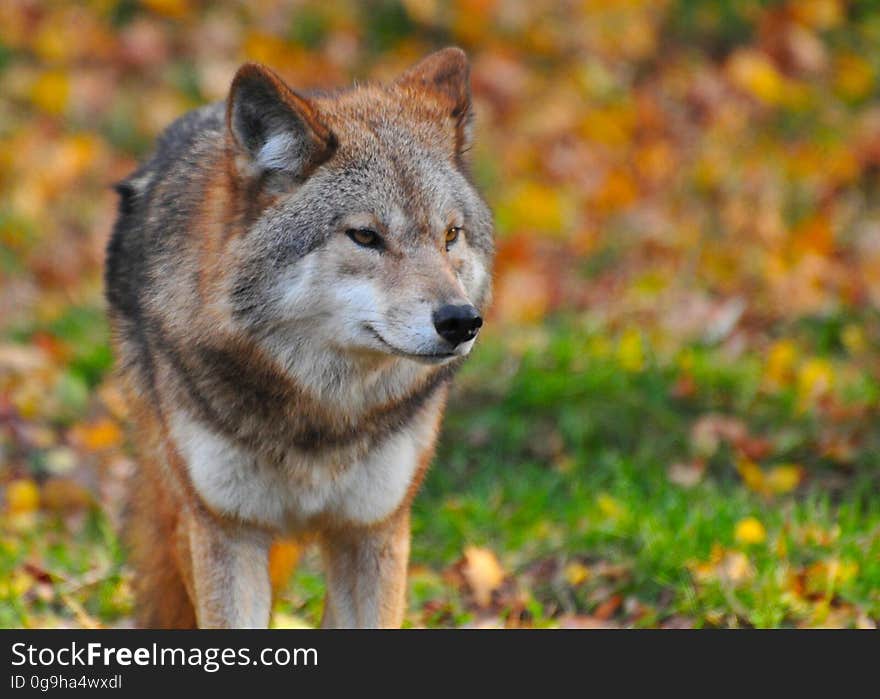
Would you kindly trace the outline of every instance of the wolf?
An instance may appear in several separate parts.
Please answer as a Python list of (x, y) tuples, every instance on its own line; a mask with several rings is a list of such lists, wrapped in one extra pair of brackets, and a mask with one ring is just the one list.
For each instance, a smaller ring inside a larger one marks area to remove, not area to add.
[(490, 294), (494, 247), (492, 217), (469, 172), (473, 114), (467, 56), (458, 48), (448, 48), (429, 55), (390, 84), (366, 84), (325, 92), (296, 92), (268, 67), (249, 62), (236, 71), (227, 100), (186, 113), (163, 133), (151, 157), (119, 186), (119, 213), (106, 253), (105, 286), (117, 370), (129, 404), (137, 466), (130, 487), (126, 537), (131, 551), (138, 623), (154, 628), (251, 628), (269, 625), (272, 596), (268, 568), (269, 546), (281, 536), (318, 542), (327, 583), (322, 626), (353, 628), (399, 627), (403, 621), (410, 538), (410, 507), (432, 458), (451, 379), (476, 342)]

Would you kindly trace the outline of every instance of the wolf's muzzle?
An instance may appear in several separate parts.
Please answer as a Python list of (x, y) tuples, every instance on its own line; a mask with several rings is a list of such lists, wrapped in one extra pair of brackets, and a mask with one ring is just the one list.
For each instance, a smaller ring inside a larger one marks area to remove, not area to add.
[(474, 338), (482, 325), (483, 321), (477, 309), (471, 305), (445, 305), (435, 312), (433, 316), (434, 325), (438, 334), (454, 347)]

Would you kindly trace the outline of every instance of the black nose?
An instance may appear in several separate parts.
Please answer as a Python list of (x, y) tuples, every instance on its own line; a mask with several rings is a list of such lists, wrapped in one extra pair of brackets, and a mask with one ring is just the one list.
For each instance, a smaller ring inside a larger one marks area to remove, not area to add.
[(451, 344), (455, 346), (472, 339), (476, 336), (478, 329), (482, 326), (483, 322), (478, 310), (473, 305), (445, 305), (435, 312), (433, 316), (434, 324), (438, 334)]

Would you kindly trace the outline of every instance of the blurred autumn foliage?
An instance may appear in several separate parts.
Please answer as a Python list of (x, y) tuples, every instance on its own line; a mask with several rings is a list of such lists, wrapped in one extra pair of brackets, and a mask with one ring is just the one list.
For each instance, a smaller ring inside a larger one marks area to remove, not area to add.
[[(573, 532), (588, 511), (600, 527), (565, 547), (546, 530), (528, 530), (565, 553), (565, 561), (499, 552), (521, 581), (514, 583), (490, 548), (459, 544), (473, 537), (460, 528), (435, 537), (457, 551), (439, 562), (414, 559), (415, 624), (468, 624), (487, 610), (509, 621), (555, 625), (875, 625), (880, 613), (878, 478), (880, 471), (880, 52), (880, 8), (868, 0), (529, 0), (286, 1), (98, 0), (67, 2), (0, 2), (0, 483), (6, 489), (0, 557), (0, 625), (124, 624), (131, 596), (117, 537), (121, 481), (131, 468), (122, 427), (125, 408), (112, 382), (101, 296), (101, 264), (116, 205), (111, 185), (131, 171), (164, 126), (189, 108), (223, 98), (239, 62), (264, 61), (300, 89), (391, 77), (434, 48), (457, 43), (470, 53), (477, 124), (474, 171), (496, 214), (499, 248), (494, 309), (484, 357), (464, 379), (449, 429), (474, 445), (499, 444), (494, 432), (461, 415), (485, 379), (510, 381), (494, 389), (508, 412), (547, 407), (540, 432), (512, 443), (523, 460), (553, 471), (560, 484), (577, 483), (579, 468), (607, 462), (575, 426), (592, 410), (632, 401), (633, 410), (596, 433), (657, 472), (673, 498), (723, 498), (740, 503), (694, 539), (694, 548), (639, 574), (639, 553), (623, 551), (622, 562), (589, 558), (603, 536), (637, 536), (642, 515), (637, 494), (589, 493), (589, 509), (571, 513)], [(640, 431), (620, 432), (655, 408), (677, 441), (650, 453)], [(595, 403), (571, 403), (566, 414), (554, 412), (568, 389), (599, 366)], [(816, 492), (832, 494), (822, 505), (790, 518), (785, 505)], [(440, 481), (428, 488), (427, 501), (448, 503)], [(854, 508), (847, 525), (838, 524), (840, 501)], [(765, 597), (742, 591), (767, 578)], [(453, 465), (466, 458), (453, 450), (440, 455)], [(308, 605), (289, 601), (292, 613), (308, 615)], [(679, 589), (680, 605), (662, 589)], [(280, 549), (276, 560), (298, 557)]]

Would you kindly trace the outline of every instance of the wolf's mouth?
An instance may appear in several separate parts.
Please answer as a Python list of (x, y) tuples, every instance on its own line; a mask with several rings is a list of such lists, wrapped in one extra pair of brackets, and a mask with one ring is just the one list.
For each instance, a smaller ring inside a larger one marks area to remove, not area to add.
[(388, 342), (375, 328), (365, 322), (363, 327), (367, 330), (392, 354), (422, 362), (431, 363), (438, 363), (444, 360), (457, 356), (454, 352), (438, 353), (413, 353), (403, 350)]

